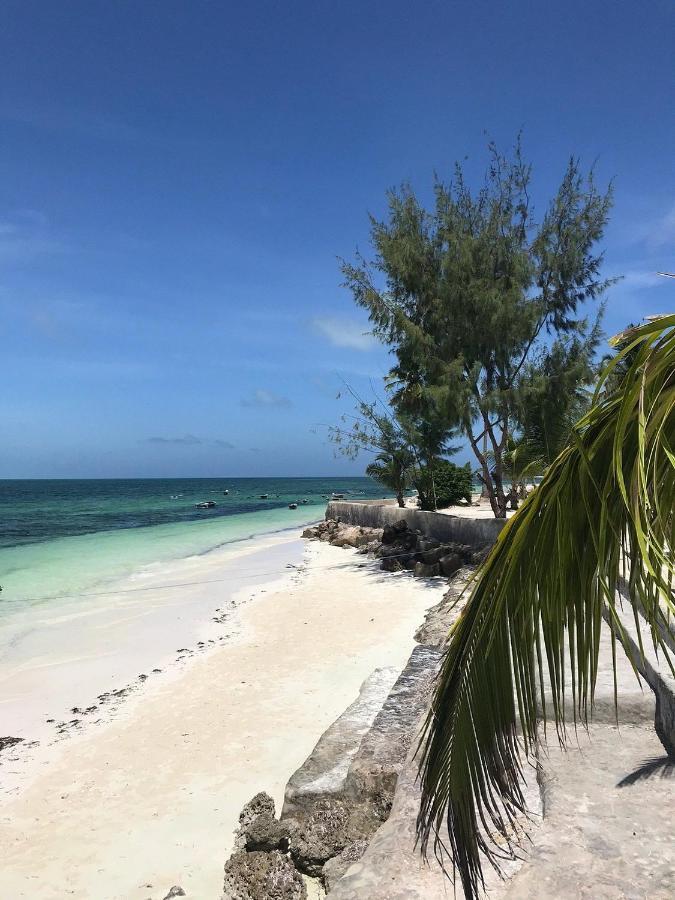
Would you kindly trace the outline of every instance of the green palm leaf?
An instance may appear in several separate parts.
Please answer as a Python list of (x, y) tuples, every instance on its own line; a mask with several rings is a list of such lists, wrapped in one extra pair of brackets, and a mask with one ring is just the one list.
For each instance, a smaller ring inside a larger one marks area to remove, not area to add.
[[(497, 866), (505, 848), (513, 850), (518, 815), (524, 811), (522, 765), (535, 749), (538, 716), (553, 718), (561, 744), (565, 744), (565, 698), (571, 694), (575, 721), (585, 723), (592, 708), (601, 630), (607, 626), (620, 644), (626, 635), (615, 608), (617, 583), (626, 576), (636, 616), (639, 605), (649, 625), (655, 647), (669, 657), (663, 636), (669, 615), (675, 612), (673, 589), (675, 528), (675, 315), (668, 315), (615, 338), (622, 349), (603, 374), (603, 382), (630, 358), (618, 390), (598, 390), (592, 407), (573, 429), (571, 442), (555, 460), (542, 483), (505, 526), (488, 560), (479, 572), (470, 597), (456, 625), (440, 672), (422, 742), (422, 799), (417, 830), (425, 855), (431, 843), (441, 857), (447, 830), (451, 858), (468, 898), (477, 896), (483, 884), (483, 859)], [(565, 661), (571, 665), (572, 683), (565, 682)], [(548, 681), (549, 708), (544, 704), (544, 681)]]

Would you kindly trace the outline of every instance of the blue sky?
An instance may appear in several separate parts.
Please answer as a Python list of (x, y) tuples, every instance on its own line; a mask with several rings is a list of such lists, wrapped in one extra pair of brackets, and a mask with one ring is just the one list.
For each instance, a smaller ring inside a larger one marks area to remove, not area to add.
[(606, 274), (627, 276), (609, 295), (605, 329), (609, 335), (631, 320), (675, 308), (674, 284), (654, 276), (656, 269), (675, 268), (674, 85), (675, 8), (670, 0), (531, 2), (277, 2), (40, 2), (5, 0), (0, 33), (0, 339), (2, 343), (0, 477), (307, 474), (359, 473), (366, 462), (335, 460), (320, 423), (336, 422), (345, 405), (335, 399), (343, 378), (363, 392), (388, 369), (388, 356), (366, 334), (367, 322), (342, 287), (337, 258), (367, 247), (367, 212), (382, 213), (385, 190), (406, 180), (427, 197), (434, 172), (449, 173), (453, 160), (466, 157), (469, 173), (482, 172), (486, 130), (504, 147), (522, 126), (527, 154), (535, 164), (535, 197), (540, 209), (557, 182), (570, 152), (597, 166), (599, 180), (616, 179), (616, 204), (606, 242)]

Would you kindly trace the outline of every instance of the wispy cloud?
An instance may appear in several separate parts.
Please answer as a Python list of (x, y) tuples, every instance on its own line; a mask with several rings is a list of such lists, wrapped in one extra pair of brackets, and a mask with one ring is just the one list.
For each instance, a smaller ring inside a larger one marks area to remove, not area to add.
[(362, 324), (353, 320), (328, 317), (315, 317), (312, 321), (312, 327), (331, 342), (334, 346), (365, 351), (371, 350), (375, 346), (375, 341), (372, 335), (364, 330)]
[(644, 270), (628, 270), (625, 274), (617, 286), (621, 286), (631, 289), (647, 288), (663, 286), (666, 282), (664, 278), (658, 275), (656, 271)]
[(650, 248), (655, 249), (660, 249), (668, 245), (675, 245), (675, 202), (670, 209), (652, 225), (647, 236), (647, 243)]
[(223, 449), (234, 449), (235, 445), (223, 439), (211, 439), (201, 438), (191, 434), (176, 437), (154, 436), (144, 439), (144, 443), (159, 445), (187, 446), (206, 445), (213, 445)]
[(256, 389), (252, 395), (242, 398), (240, 402), (242, 406), (246, 407), (271, 408), (289, 408), (293, 405), (287, 397), (278, 395), (270, 391), (263, 389)]
[(37, 257), (48, 254), (65, 252), (65, 245), (50, 234), (45, 217), (34, 211), (24, 211), (12, 216), (0, 219), (0, 261), (7, 263), (31, 261)]

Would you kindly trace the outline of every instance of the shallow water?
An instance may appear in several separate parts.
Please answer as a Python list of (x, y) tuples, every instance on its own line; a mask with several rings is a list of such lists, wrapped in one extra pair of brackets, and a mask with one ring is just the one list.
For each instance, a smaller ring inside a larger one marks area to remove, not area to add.
[[(326, 498), (336, 491), (360, 499), (384, 496), (382, 488), (368, 478), (250, 478), (242, 479), (172, 479), (0, 481), (0, 618), (24, 606), (67, 599), (71, 595), (104, 589), (106, 584), (155, 563), (201, 554), (228, 543), (317, 521), (324, 516)], [(214, 499), (217, 507), (199, 511), (195, 503)], [(301, 502), (296, 510), (287, 509), (290, 502)]]

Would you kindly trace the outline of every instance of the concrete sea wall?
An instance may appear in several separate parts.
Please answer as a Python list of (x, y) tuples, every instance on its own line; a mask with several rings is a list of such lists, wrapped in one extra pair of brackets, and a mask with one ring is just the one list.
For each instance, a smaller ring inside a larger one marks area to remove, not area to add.
[(381, 501), (369, 502), (330, 501), (327, 506), (326, 519), (337, 519), (346, 524), (365, 527), (382, 528), (404, 519), (411, 529), (417, 529), (426, 536), (442, 542), (466, 544), (478, 547), (493, 543), (506, 521), (489, 518), (477, 519), (459, 517), (409, 508), (400, 509), (397, 505)]

